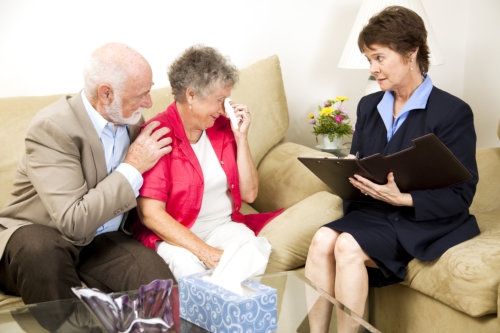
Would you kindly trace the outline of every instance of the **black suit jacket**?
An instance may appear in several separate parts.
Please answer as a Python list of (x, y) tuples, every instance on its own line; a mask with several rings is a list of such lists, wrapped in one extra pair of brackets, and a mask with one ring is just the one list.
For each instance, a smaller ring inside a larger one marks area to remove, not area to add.
[[(472, 111), (468, 104), (456, 97), (433, 86), (426, 108), (412, 110), (405, 121), (388, 142), (386, 129), (376, 107), (385, 92), (379, 92), (363, 97), (358, 105), (356, 126), (351, 149), (352, 154), (359, 153), (360, 158), (377, 153), (391, 154), (411, 146), (413, 139), (428, 133), (434, 133), (455, 155), (473, 175), (471, 180), (445, 188), (429, 190), (411, 191), (414, 204), (414, 208), (397, 208), (384, 204), (380, 204), (380, 209), (392, 209), (391, 219), (403, 246), (414, 257), (425, 260), (434, 260), (449, 248), (478, 234), (479, 230), (475, 217), (469, 214), (469, 207), (474, 196), (478, 179), (477, 165), (475, 160), (476, 142)], [(363, 209), (363, 204), (346, 202), (345, 209), (346, 214), (353, 209)]]

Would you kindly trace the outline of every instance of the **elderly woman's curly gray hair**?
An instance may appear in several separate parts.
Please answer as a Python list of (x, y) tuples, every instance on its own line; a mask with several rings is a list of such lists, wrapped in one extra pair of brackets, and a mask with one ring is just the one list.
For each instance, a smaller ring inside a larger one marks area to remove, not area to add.
[(176, 60), (170, 66), (168, 73), (172, 93), (176, 101), (184, 103), (186, 99), (185, 92), (189, 88), (202, 98), (207, 97), (216, 87), (233, 87), (237, 82), (239, 78), (238, 70), (227, 58), (223, 56), (214, 48), (201, 45), (196, 45), (189, 48)]

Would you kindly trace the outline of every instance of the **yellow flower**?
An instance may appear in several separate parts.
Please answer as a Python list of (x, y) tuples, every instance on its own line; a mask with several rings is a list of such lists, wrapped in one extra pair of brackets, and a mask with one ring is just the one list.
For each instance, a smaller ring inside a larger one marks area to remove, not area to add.
[(330, 106), (331, 107), (326, 107), (321, 110), (320, 112), (320, 116), (323, 115), (328, 115), (332, 114), (333, 110), (334, 109)]
[(345, 96), (336, 96), (336, 100), (342, 102), (348, 100), (349, 98)]
[(310, 113), (308, 116), (308, 119), (314, 119), (314, 113)]

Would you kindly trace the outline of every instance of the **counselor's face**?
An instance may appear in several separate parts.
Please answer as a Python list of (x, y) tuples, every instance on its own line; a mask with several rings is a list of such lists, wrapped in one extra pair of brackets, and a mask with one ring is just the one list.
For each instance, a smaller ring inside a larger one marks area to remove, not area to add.
[[(376, 79), (382, 91), (388, 90), (393, 91), (404, 87), (410, 80), (410, 63), (397, 52), (384, 45), (375, 44), (367, 48), (364, 49), (364, 53), (370, 64), (370, 72)], [(414, 68), (418, 68), (418, 64), (414, 64)]]
[(192, 105), (192, 116), (194, 117), (193, 121), (200, 130), (204, 130), (213, 126), (217, 118), (225, 113), (224, 108), (224, 99), (231, 95), (231, 87), (218, 86), (210, 93), (203, 97), (195, 95)]

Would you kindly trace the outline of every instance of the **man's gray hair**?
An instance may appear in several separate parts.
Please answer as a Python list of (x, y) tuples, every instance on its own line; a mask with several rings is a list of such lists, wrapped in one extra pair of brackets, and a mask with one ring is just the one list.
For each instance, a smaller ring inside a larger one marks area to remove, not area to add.
[(102, 84), (108, 84), (115, 90), (120, 90), (123, 86), (127, 77), (127, 73), (120, 63), (116, 63), (113, 58), (101, 57), (99, 53), (94, 53), (89, 58), (84, 68), (84, 91), (89, 99), (95, 99), (97, 96), (97, 87)]

